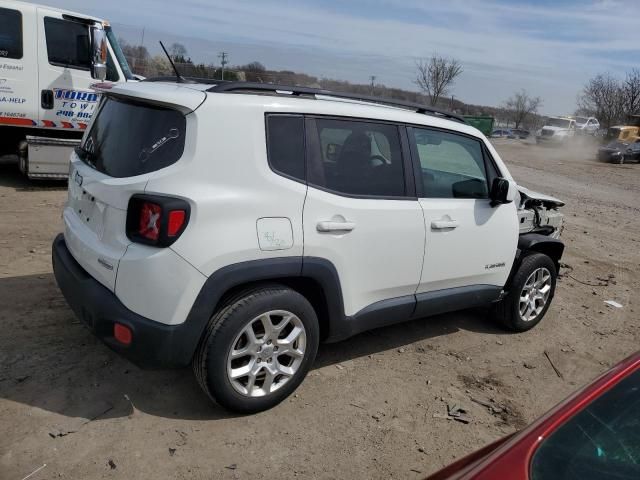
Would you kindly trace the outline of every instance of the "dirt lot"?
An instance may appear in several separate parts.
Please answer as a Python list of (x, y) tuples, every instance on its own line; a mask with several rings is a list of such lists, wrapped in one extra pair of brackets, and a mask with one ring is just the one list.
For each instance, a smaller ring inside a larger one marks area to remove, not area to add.
[[(0, 479), (19, 479), (46, 464), (31, 480), (62, 478), (389, 478), (420, 478), (460, 456), (527, 424), (581, 385), (638, 348), (640, 305), (635, 294), (640, 288), (640, 165), (609, 165), (593, 161), (593, 149), (575, 148), (570, 152), (508, 140), (495, 142), (518, 182), (566, 200), (566, 257), (573, 278), (562, 277), (554, 303), (543, 323), (528, 334), (506, 334), (476, 310), (450, 314), (370, 332), (339, 344), (321, 346), (315, 367), (295, 395), (271, 411), (252, 416), (234, 416), (211, 406), (188, 371), (143, 372), (104, 347), (74, 318), (55, 285), (50, 266), (50, 243), (61, 227), (60, 212), (65, 196), (64, 186), (24, 182), (12, 168), (0, 167), (0, 408)], [(441, 418), (452, 401), (464, 406), (472, 422), (467, 424)], [(495, 402), (493, 412), (470, 399)], [(612, 298), (624, 306), (618, 310), (602, 303)], [(547, 351), (563, 378), (555, 373), (543, 352)]]

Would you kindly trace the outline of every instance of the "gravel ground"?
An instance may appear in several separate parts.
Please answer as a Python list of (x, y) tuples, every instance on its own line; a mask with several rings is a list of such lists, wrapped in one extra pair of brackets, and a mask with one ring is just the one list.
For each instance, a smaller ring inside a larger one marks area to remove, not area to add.
[[(544, 148), (517, 140), (500, 140), (495, 143), (515, 178), (525, 186), (566, 200), (566, 267), (552, 306), (542, 324), (526, 334), (508, 334), (496, 327), (482, 311), (464, 311), (368, 332), (341, 343), (321, 346), (316, 364), (296, 394), (272, 410), (251, 416), (233, 416), (210, 404), (189, 371), (141, 371), (104, 347), (75, 319), (55, 285), (50, 266), (50, 243), (61, 227), (60, 211), (66, 195), (64, 186), (24, 181), (12, 167), (0, 166), (0, 325), (0, 479), (20, 479), (44, 465), (30, 480), (62, 478), (196, 478), (420, 478), (483, 445), (527, 424), (580, 386), (639, 348), (639, 303), (633, 292), (640, 291), (640, 165), (609, 165), (593, 160), (593, 146), (584, 145), (566, 149)], [(466, 408), (469, 424), (443, 418), (452, 402)], [(624, 306), (617, 310), (602, 303), (612, 298)], [(563, 376), (556, 375), (545, 352)], [(471, 398), (494, 405), (489, 409)]]

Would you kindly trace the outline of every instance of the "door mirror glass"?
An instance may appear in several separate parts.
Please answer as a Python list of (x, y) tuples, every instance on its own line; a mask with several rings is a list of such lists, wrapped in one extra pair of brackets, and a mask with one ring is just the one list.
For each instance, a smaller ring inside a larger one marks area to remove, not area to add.
[(102, 81), (106, 78), (107, 70), (107, 43), (105, 31), (94, 27), (92, 30), (92, 77)]
[(500, 177), (494, 179), (490, 193), (490, 198), (493, 206), (497, 205), (511, 203), (515, 199), (516, 191), (515, 182)]

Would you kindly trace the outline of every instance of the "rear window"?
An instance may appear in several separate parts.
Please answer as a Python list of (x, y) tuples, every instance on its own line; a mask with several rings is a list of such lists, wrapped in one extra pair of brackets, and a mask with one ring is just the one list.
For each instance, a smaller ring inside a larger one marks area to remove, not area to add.
[(110, 98), (106, 98), (102, 103), (89, 131), (82, 144), (76, 151), (83, 161), (97, 170), (113, 177), (130, 177), (156, 171), (177, 162), (184, 150), (186, 121), (184, 115), (177, 111), (162, 107)]
[(0, 8), (0, 58), (20, 59), (23, 55), (22, 34), (22, 17), (20, 12), (15, 10)]

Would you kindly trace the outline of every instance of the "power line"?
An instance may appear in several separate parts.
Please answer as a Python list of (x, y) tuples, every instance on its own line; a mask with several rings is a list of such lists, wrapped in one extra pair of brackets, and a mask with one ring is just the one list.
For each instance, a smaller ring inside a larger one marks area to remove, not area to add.
[(221, 60), (221, 79), (224, 80), (224, 75), (225, 65), (229, 63), (228, 60), (228, 53), (223, 51), (218, 54), (218, 56)]

